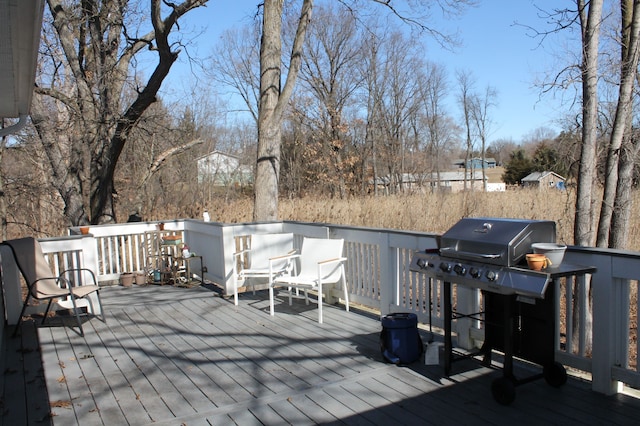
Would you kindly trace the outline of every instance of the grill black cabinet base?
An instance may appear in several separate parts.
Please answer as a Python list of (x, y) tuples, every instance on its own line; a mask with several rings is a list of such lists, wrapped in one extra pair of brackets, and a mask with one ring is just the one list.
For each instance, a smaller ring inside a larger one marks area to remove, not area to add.
[[(487, 366), (491, 365), (492, 350), (504, 353), (503, 376), (492, 383), (491, 390), (494, 398), (499, 404), (510, 405), (515, 399), (515, 390), (517, 386), (542, 378), (550, 385), (556, 387), (562, 386), (567, 380), (566, 369), (559, 363), (555, 362), (555, 280), (562, 277), (579, 276), (594, 272), (596, 268), (567, 265), (562, 265), (556, 270), (549, 270), (552, 282), (548, 285), (543, 298), (526, 298), (522, 300), (518, 295), (506, 295), (483, 290), (485, 340), (480, 352), (483, 357), (482, 363)], [(451, 323), (456, 315), (452, 310), (451, 301), (451, 283), (445, 281), (443, 294), (444, 298), (445, 334), (445, 358), (444, 363), (445, 375), (450, 375), (452, 362), (456, 360), (454, 357), (451, 334)], [(514, 357), (542, 366), (542, 373), (523, 378), (516, 378), (513, 371), (513, 361)]]

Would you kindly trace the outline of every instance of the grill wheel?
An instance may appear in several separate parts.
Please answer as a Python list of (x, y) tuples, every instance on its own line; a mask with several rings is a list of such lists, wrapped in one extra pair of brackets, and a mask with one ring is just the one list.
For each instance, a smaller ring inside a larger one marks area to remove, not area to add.
[(565, 367), (561, 364), (557, 362), (552, 363), (554, 364), (547, 365), (543, 367), (543, 375), (545, 380), (550, 386), (555, 387), (560, 387), (566, 383), (567, 379), (567, 375)]
[(499, 404), (504, 405), (510, 405), (515, 399), (516, 393), (515, 384), (512, 378), (501, 377), (493, 381), (491, 387), (491, 391), (494, 398)]

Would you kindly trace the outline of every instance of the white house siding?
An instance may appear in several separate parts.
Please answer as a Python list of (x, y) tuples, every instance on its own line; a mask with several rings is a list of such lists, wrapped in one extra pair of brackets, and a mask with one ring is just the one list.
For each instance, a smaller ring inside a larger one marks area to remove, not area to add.
[(251, 179), (251, 173), (247, 168), (241, 165), (238, 157), (220, 152), (216, 151), (197, 159), (198, 175), (198, 183), (209, 182), (217, 186), (225, 186), (238, 183), (243, 184), (249, 183)]

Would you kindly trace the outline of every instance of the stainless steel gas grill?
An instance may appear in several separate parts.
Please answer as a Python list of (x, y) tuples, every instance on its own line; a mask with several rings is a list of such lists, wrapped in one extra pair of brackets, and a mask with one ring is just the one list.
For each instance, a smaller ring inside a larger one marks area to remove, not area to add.
[(538, 242), (555, 242), (556, 233), (554, 221), (541, 221), (489, 218), (464, 218), (441, 236), (440, 250), (416, 253), (412, 259), (411, 270), (426, 273), (441, 280), (478, 288), (505, 295), (516, 294), (533, 297), (543, 297), (549, 281), (549, 274), (534, 272), (526, 269), (526, 262), (521, 265), (527, 253), (531, 253), (531, 244)]
[[(439, 249), (415, 253), (411, 261), (410, 270), (427, 275), (443, 282), (445, 345), (444, 373), (449, 376), (453, 361), (483, 354), (483, 363), (490, 366), (492, 350), (504, 352), (503, 377), (494, 381), (492, 385), (492, 392), (495, 399), (502, 404), (509, 404), (515, 399), (515, 386), (542, 377), (552, 386), (560, 386), (566, 382), (566, 372), (563, 366), (555, 362), (555, 313), (554, 280), (561, 277), (577, 276), (593, 272), (595, 268), (563, 264), (541, 271), (528, 270), (525, 259), (526, 254), (532, 252), (531, 245), (535, 243), (554, 243), (556, 239), (556, 224), (552, 221), (487, 218), (464, 218), (441, 236)], [(468, 355), (453, 354), (451, 321), (466, 317), (484, 321), (485, 339), (480, 352)], [(481, 313), (461, 314), (453, 311), (451, 303), (451, 284), (483, 290), (484, 309)], [(544, 373), (523, 379), (516, 379), (513, 373), (513, 356), (541, 365)]]

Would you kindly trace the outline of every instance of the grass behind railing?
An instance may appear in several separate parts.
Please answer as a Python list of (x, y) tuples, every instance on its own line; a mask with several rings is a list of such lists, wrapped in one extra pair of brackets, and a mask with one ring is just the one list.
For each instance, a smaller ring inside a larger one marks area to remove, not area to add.
[[(550, 190), (546, 191), (521, 189), (502, 192), (474, 192), (443, 194), (417, 194), (405, 195), (354, 197), (343, 199), (323, 197), (307, 197), (292, 199), (280, 199), (279, 204), (279, 219), (323, 223), (426, 232), (443, 233), (463, 217), (495, 217), (554, 220), (557, 225), (557, 241), (569, 244), (573, 243), (574, 203), (574, 194), (569, 191)], [(213, 220), (232, 223), (252, 222), (253, 200), (248, 198), (236, 200), (208, 208)], [(640, 228), (636, 225), (632, 230), (630, 241), (634, 241), (636, 236), (640, 235)]]
[[(408, 194), (337, 198), (310, 196), (289, 199), (283, 198), (279, 200), (279, 219), (299, 221), (436, 233), (443, 233), (463, 217), (493, 217), (553, 220), (557, 226), (557, 241), (571, 245), (573, 241), (573, 232), (575, 209), (575, 191), (571, 188), (565, 191), (553, 189), (544, 190), (519, 188), (500, 192), (476, 192)], [(253, 197), (242, 197), (222, 201), (211, 201), (206, 205), (212, 220), (229, 223), (253, 222)], [(192, 217), (201, 220), (204, 207), (192, 205), (188, 207), (169, 205), (156, 212), (149, 212), (148, 220), (156, 220)], [(632, 208), (626, 249), (640, 251), (640, 218), (636, 209)], [(632, 205), (637, 206), (640, 191), (634, 191)]]

